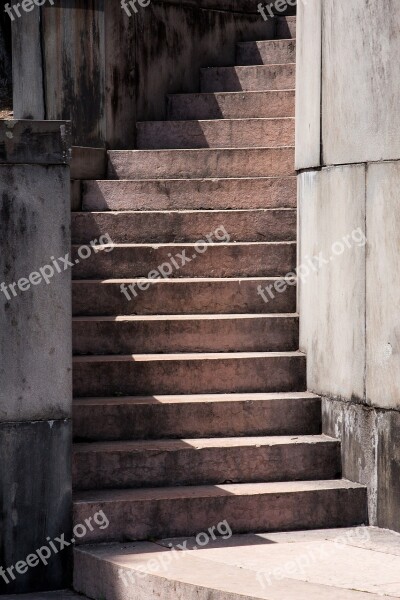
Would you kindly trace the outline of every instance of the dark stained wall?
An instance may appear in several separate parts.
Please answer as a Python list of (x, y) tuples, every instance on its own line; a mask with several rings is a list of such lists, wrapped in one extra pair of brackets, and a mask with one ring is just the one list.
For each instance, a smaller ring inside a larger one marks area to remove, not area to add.
[(13, 25), (14, 85), (15, 114), (17, 118), (72, 119), (73, 144), (87, 146), (106, 146), (113, 149), (135, 148), (136, 138), (135, 129), (137, 120), (164, 119), (166, 110), (166, 97), (168, 93), (199, 91), (199, 67), (233, 65), (235, 57), (235, 42), (240, 41), (272, 38), (274, 34), (273, 19), (265, 22), (257, 11), (257, 0), (152, 0), (151, 4), (130, 17), (122, 10), (120, 0), (60, 0), (53, 6), (46, 4), (35, 16), (31, 12)]
[[(0, 9), (0, 109), (2, 104), (5, 104), (10, 99), (11, 95), (12, 76), (11, 71), (11, 22), (8, 16)], [(6, 108), (10, 108), (10, 106), (6, 106)]]

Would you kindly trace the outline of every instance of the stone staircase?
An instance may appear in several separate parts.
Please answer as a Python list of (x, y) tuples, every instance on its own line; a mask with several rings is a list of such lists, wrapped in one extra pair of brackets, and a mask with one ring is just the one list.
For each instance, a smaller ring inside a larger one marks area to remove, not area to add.
[[(107, 529), (89, 532), (84, 542), (120, 542), (196, 534), (226, 519), (234, 533), (356, 526), (367, 521), (365, 488), (341, 479), (340, 442), (321, 434), (321, 399), (306, 391), (306, 357), (298, 351), (298, 321), (295, 286), (289, 285), (266, 304), (258, 290), (276, 282), (296, 268), (296, 181), (294, 169), (294, 127), (295, 39), (237, 44), (237, 66), (202, 69), (200, 93), (169, 96), (167, 121), (138, 124), (138, 151), (109, 151), (109, 180), (84, 182), (83, 212), (73, 214), (73, 248), (108, 233), (115, 245), (112, 252), (98, 252), (74, 267), (74, 434), (73, 477), (75, 490), (74, 521), (80, 523), (102, 509), (111, 523)], [(278, 27), (278, 32), (294, 35), (295, 18), (285, 18)], [(155, 276), (154, 271), (166, 263), (173, 267), (167, 278)], [(134, 289), (130, 298), (120, 289)], [(181, 265), (177, 256), (189, 259)]]

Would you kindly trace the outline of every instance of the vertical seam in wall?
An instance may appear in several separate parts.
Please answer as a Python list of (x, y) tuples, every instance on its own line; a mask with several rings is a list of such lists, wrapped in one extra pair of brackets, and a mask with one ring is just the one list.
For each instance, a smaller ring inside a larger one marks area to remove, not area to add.
[(364, 398), (367, 403), (367, 338), (368, 334), (367, 329), (367, 299), (368, 301), (367, 292), (367, 271), (368, 249), (368, 241), (367, 218), (367, 189), (368, 167), (368, 163), (365, 163), (364, 168), (364, 209), (365, 231), (365, 236), (367, 241), (365, 247), (364, 274), (364, 297), (365, 301), (364, 310), (364, 330), (365, 334), (364, 353)]
[(322, 110), (323, 106), (323, 45), (324, 34), (323, 25), (324, 21), (323, 17), (324, 5), (323, 1), (321, 5), (320, 26), (321, 35), (320, 44), (320, 166), (322, 167), (324, 163), (323, 134), (323, 130), (322, 126), (323, 122)]

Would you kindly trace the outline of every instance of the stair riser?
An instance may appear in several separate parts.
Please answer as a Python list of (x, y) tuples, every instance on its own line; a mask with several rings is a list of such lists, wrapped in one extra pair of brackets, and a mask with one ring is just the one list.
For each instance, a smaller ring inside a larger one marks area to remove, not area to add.
[(271, 92), (258, 92), (234, 94), (230, 93), (208, 94), (193, 94), (171, 95), (168, 99), (168, 119), (174, 120), (209, 119), (231, 119), (264, 118), (295, 117), (295, 91), (273, 91)]
[(159, 179), (170, 178), (174, 179), (201, 178), (222, 178), (261, 177), (287, 175), (294, 175), (294, 150), (292, 147), (284, 148), (245, 149), (217, 149), (153, 151), (109, 151), (109, 177), (117, 179)]
[(287, 90), (295, 88), (295, 65), (278, 65), (247, 67), (222, 67), (202, 69), (201, 74), (201, 89), (202, 93), (219, 92), (259, 91), (270, 90)]
[(296, 17), (292, 16), (293, 17), (279, 17), (276, 21), (276, 26), (275, 37), (278, 39), (296, 39)]
[(316, 435), (321, 433), (321, 401), (317, 399), (300, 399), (265, 401), (250, 401), (159, 404), (124, 404), (121, 398), (121, 404), (95, 407), (82, 403), (74, 404), (73, 417), (75, 439), (85, 441), (130, 440), (140, 439), (222, 437), (276, 435)]
[(297, 184), (295, 176), (282, 178), (198, 180), (135, 181), (88, 181), (83, 183), (83, 210), (89, 211), (120, 210), (147, 210), (211, 209), (220, 210), (227, 209), (274, 208), (295, 208), (297, 200)]
[(236, 64), (241, 66), (252, 65), (263, 65), (296, 63), (296, 41), (276, 40), (276, 41), (262, 42), (246, 43), (238, 44), (237, 57)]
[(366, 499), (366, 490), (362, 488), (348, 489), (336, 489), (289, 493), (263, 494), (251, 496), (229, 496), (205, 498), (198, 497), (188, 498), (160, 499), (132, 502), (87, 502), (74, 503), (74, 523), (82, 523), (98, 511), (103, 510), (110, 521), (110, 526), (104, 530), (96, 529), (85, 536), (85, 542), (96, 542), (142, 540), (150, 538), (188, 536), (207, 530), (211, 523), (220, 523), (222, 518), (227, 521), (234, 533), (286, 531), (306, 529), (323, 529), (356, 526), (367, 522)]
[(262, 279), (256, 280), (222, 280), (192, 281), (188, 282), (176, 280), (153, 281), (148, 290), (129, 301), (121, 291), (119, 283), (85, 282), (73, 282), (72, 288), (74, 316), (88, 316), (139, 315), (219, 314), (278, 313), (291, 313), (296, 311), (296, 286), (290, 286), (283, 292), (278, 294), (266, 304), (257, 291), (258, 285), (264, 288), (271, 284), (269, 280)]
[[(209, 245), (204, 253), (199, 252), (206, 246), (162, 246), (158, 247), (146, 246), (116, 246), (111, 252), (101, 251), (94, 253), (87, 259), (74, 266), (73, 274), (75, 279), (100, 279), (148, 277), (153, 270), (158, 271), (158, 276), (150, 277), (160, 279), (162, 274), (163, 278), (203, 277), (284, 277), (296, 268), (296, 243), (228, 245), (221, 244)], [(130, 294), (131, 299), (149, 291), (138, 287)], [(78, 260), (77, 247), (72, 248), (72, 261)]]
[(216, 231), (223, 223), (230, 236), (232, 241), (245, 242), (296, 241), (297, 218), (295, 209), (284, 210), (234, 211), (139, 213), (123, 212), (119, 214), (101, 213), (72, 213), (72, 244), (86, 244), (90, 240), (98, 239), (100, 235), (108, 234), (115, 243), (182, 243), (186, 242), (194, 243), (203, 237), (205, 231), (209, 232)]
[(166, 149), (217, 148), (238, 148), (288, 146), (294, 145), (295, 135), (294, 119), (248, 120), (243, 119), (237, 120), (156, 122), (139, 123), (137, 127), (138, 133), (138, 149)]
[(73, 455), (73, 486), (75, 490), (119, 489), (128, 488), (155, 487), (189, 485), (221, 485), (227, 482), (238, 483), (334, 479), (340, 476), (340, 443), (320, 442), (313, 444), (299, 442), (298, 444), (276, 445), (257, 447), (236, 447), (195, 449), (189, 447), (173, 451), (152, 450), (148, 449), (136, 452), (112, 451), (83, 452), (76, 449)]
[(295, 316), (285, 318), (278, 318), (206, 320), (166, 320), (131, 322), (74, 321), (73, 326), (73, 346), (75, 355), (104, 354), (167, 353), (194, 352), (235, 352), (239, 347), (242, 352), (262, 351), (293, 351), (298, 349), (298, 320)]
[(111, 361), (81, 362), (74, 362), (74, 397), (91, 397), (125, 395), (184, 394), (209, 393), (278, 392), (306, 391), (306, 374), (305, 357), (301, 356), (291, 357), (279, 356), (277, 357), (261, 357), (226, 359), (171, 360), (167, 361), (155, 360), (142, 362), (126, 361)]

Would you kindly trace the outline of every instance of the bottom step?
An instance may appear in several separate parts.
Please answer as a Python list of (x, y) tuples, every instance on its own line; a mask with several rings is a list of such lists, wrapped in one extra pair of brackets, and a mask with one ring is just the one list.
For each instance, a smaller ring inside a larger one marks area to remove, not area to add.
[(166, 488), (152, 488), (136, 490), (108, 490), (76, 493), (74, 505), (74, 522), (80, 524), (97, 512), (103, 510), (110, 524), (106, 529), (95, 529), (85, 537), (85, 543), (113, 541), (142, 540), (156, 537), (187, 536), (194, 535), (223, 520), (227, 520), (234, 533), (277, 531), (342, 527), (367, 523), (367, 493), (365, 487), (345, 480), (239, 484)]
[(254, 599), (277, 600), (378, 600), (383, 597), (388, 600), (400, 597), (398, 578), (400, 559), (398, 548), (399, 534), (368, 527), (287, 533), (229, 536), (223, 528), (216, 532), (218, 538), (213, 540), (204, 532), (199, 549), (198, 540), (172, 539), (156, 543), (144, 542), (134, 544), (91, 546), (75, 550), (75, 588), (98, 600), (250, 600)]

